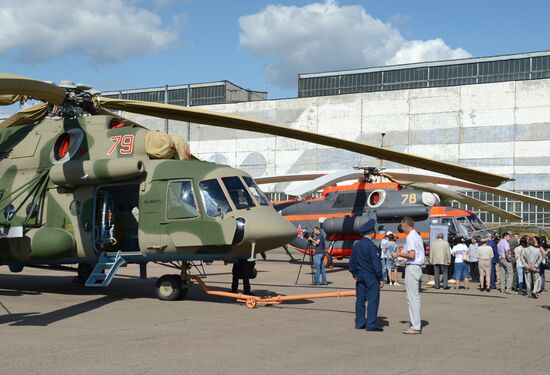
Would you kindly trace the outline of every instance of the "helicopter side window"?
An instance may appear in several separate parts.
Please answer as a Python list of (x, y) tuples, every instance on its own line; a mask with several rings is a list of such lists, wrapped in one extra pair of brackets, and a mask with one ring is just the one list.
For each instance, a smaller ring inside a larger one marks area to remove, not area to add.
[(177, 181), (175, 182), (170, 182), (168, 187), (166, 215), (168, 219), (181, 219), (197, 217), (199, 214), (193, 189), (192, 182), (190, 181)]
[(226, 213), (232, 211), (228, 201), (225, 196), (221, 188), (221, 187), (216, 179), (201, 181), (199, 184), (200, 191), (203, 202), (204, 202), (205, 210), (208, 216), (213, 217), (224, 216), (222, 215)]
[(453, 218), (442, 218), (441, 221), (441, 223), (447, 225), (449, 228), (449, 233), (451, 233), (456, 234), (457, 232), (456, 228), (452, 219)]
[(238, 177), (234, 176), (232, 177), (223, 177), (222, 180), (225, 186), (228, 191), (232, 201), (237, 209), (244, 209), (249, 208), (255, 206), (255, 205), (248, 191)]
[(245, 176), (243, 176), (243, 178), (254, 198), (263, 206), (267, 206), (269, 205), (269, 201), (265, 195), (264, 194), (251, 177)]

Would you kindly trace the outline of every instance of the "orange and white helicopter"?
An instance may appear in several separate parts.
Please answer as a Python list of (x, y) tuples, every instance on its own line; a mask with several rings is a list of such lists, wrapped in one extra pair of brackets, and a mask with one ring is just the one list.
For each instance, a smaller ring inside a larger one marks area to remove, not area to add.
[[(487, 226), (475, 212), (441, 205), (439, 196), (444, 196), (494, 214), (512, 222), (521, 221), (520, 217), (456, 191), (441, 187), (437, 184), (455, 185), (478, 190), (486, 191), (550, 208), (550, 202), (487, 186), (453, 179), (433, 176), (385, 171), (375, 168), (364, 168), (363, 171), (343, 171), (322, 175), (294, 176), (281, 177), (276, 181), (293, 181), (297, 179), (316, 178), (309, 182), (284, 191), (288, 194), (299, 198), (289, 200), (273, 202), (274, 208), (297, 227), (297, 236), (288, 246), (308, 255), (312, 252), (306, 241), (314, 226), (320, 227), (326, 242), (326, 264), (331, 264), (333, 258), (340, 259), (350, 256), (354, 243), (362, 238), (358, 230), (370, 217), (376, 219), (378, 233), (375, 238), (380, 241), (389, 230), (394, 234), (399, 244), (407, 236), (401, 232), (400, 223), (402, 217), (407, 216), (414, 218), (415, 228), (428, 246), (430, 238), (430, 229), (432, 225), (446, 225), (448, 229), (448, 237), (450, 242), (459, 237), (469, 239), (473, 236), (486, 236), (490, 233)], [(340, 185), (336, 183), (355, 179), (355, 183)], [(323, 189), (319, 197), (308, 196)], [(260, 183), (271, 182), (275, 179), (260, 179)]]

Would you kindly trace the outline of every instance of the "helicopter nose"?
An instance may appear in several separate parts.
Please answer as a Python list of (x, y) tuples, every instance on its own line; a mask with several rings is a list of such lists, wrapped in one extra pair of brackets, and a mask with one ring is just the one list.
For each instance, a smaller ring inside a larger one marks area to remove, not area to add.
[(253, 217), (245, 219), (246, 225), (244, 232), (244, 237), (243, 242), (252, 243), (256, 244), (256, 252), (259, 252), (276, 248), (290, 243), (296, 236), (296, 229), (294, 225), (275, 212), (270, 206), (263, 209), (259, 209), (254, 213)]

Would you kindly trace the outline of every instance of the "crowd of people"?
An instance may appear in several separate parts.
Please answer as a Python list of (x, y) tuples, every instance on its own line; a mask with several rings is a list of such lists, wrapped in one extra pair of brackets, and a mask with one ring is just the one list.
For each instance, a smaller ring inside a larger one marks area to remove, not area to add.
[(545, 271), (548, 267), (549, 261), (549, 253), (546, 239), (542, 237), (505, 233), (500, 237), (491, 235), (484, 238), (473, 236), (467, 245), (463, 238), (457, 240), (452, 247), (443, 239), (443, 235), (438, 236), (437, 240), (433, 242), (430, 251), (430, 263), (434, 269), (435, 288), (439, 289), (441, 283), (440, 279), (441, 269), (443, 274), (443, 287), (448, 288), (447, 271), (454, 259), (454, 269), (452, 276), (457, 290), (462, 282), (465, 289), (469, 289), (469, 281), (479, 283), (479, 290), (489, 292), (494, 289), (504, 293), (524, 295), (531, 298), (537, 298), (537, 294), (545, 291)]

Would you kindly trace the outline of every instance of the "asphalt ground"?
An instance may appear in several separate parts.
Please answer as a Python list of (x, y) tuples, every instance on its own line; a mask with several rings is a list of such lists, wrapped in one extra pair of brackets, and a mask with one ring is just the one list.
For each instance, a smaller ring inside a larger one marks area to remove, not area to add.
[[(404, 286), (384, 286), (378, 318), (385, 331), (378, 333), (354, 329), (354, 298), (348, 297), (299, 301), (268, 307), (258, 307), (252, 310), (230, 299), (205, 295), (196, 284), (191, 288), (186, 301), (168, 302), (156, 300), (154, 289), (156, 277), (175, 271), (150, 264), (148, 280), (140, 280), (137, 266), (131, 265), (121, 270), (108, 289), (91, 289), (72, 282), (73, 273), (45, 269), (27, 268), (21, 273), (12, 275), (6, 267), (0, 267), (0, 374), (176, 374), (466, 374), (470, 373), (495, 374), (550, 374), (550, 293), (542, 293), (537, 300), (494, 292), (488, 293), (475, 290), (435, 290), (425, 285), (422, 295), (423, 334), (408, 336), (400, 332), (409, 325)], [(328, 272), (329, 287), (311, 287), (310, 266), (304, 265), (298, 284), (294, 285), (300, 265), (289, 263), (286, 255), (277, 250), (267, 253), (268, 260), (257, 262), (258, 277), (251, 282), (255, 295), (298, 294), (354, 289), (354, 282), (343, 262)], [(205, 281), (213, 290), (229, 290), (231, 280), (231, 267), (216, 262), (205, 266), (208, 276)]]

